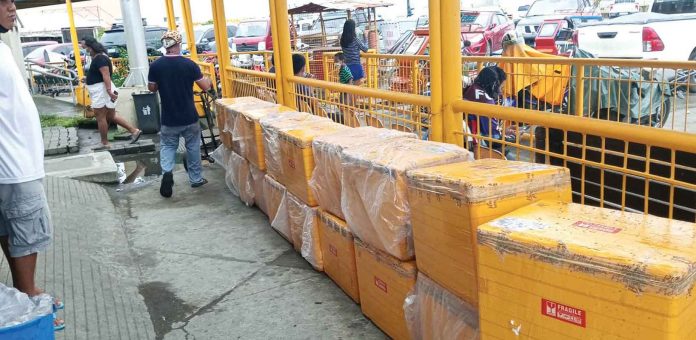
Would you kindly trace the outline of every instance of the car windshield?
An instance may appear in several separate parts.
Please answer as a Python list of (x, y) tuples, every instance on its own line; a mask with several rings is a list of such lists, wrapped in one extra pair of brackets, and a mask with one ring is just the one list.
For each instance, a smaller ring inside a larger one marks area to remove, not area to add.
[(656, 0), (653, 5), (652, 12), (666, 14), (691, 13), (696, 13), (696, 0)]
[(460, 16), (462, 25), (477, 25), (483, 27), (487, 27), (491, 17), (493, 13), (481, 12), (462, 12)]
[(528, 11), (527, 16), (537, 16), (548, 15), (560, 12), (575, 11), (579, 9), (579, 0), (536, 0), (532, 5)]
[(268, 23), (265, 21), (256, 21), (254, 22), (244, 22), (240, 23), (236, 33), (235, 37), (239, 38), (248, 37), (256, 37), (265, 36), (267, 33), (267, 27)]
[(539, 37), (553, 37), (557, 27), (558, 27), (558, 23), (545, 23), (547, 24), (543, 24), (538, 34)]
[(101, 43), (108, 46), (109, 45), (126, 45), (126, 41), (125, 32), (123, 31), (106, 31), (103, 35), (101, 39)]
[(44, 54), (44, 50), (45, 52), (47, 49), (47, 47), (45, 46), (34, 49), (34, 50), (28, 54), (27, 54), (25, 58), (30, 59), (38, 59), (43, 58)]

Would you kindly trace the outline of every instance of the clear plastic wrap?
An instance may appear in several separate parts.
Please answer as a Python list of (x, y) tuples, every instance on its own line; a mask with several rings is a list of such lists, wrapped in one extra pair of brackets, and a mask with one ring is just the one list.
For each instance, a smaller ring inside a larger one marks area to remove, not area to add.
[(541, 164), (490, 159), (483, 159), (472, 162), (456, 163), (408, 171), (408, 190), (416, 258), (419, 270), (474, 307), (478, 307), (478, 299), (475, 234), (477, 226), (541, 199), (549, 199), (570, 201), (572, 197), (569, 171), (564, 168)]
[(274, 221), (279, 210), (286, 192), (286, 188), (276, 181), (270, 176), (266, 175), (264, 178), (263, 191), (267, 210), (267, 214), (271, 222)]
[(425, 340), (438, 340), (442, 339), (463, 340), (476, 340), (480, 338), (478, 314), (474, 308), (423, 274), (419, 272), (414, 290), (406, 299), (404, 303), (405, 318), (412, 339)]
[(403, 304), (407, 296), (412, 290), (415, 285), (417, 272), (415, 261), (401, 261), (367, 245), (355, 238), (355, 251), (362, 312), (369, 318), (392, 339), (408, 339), (409, 335), (404, 314)]
[(283, 113), (269, 114), (259, 120), (262, 128), (263, 134), (264, 156), (267, 174), (276, 179), (280, 179), (282, 172), (282, 165), (279, 134), (279, 129), (300, 125), (312, 120), (311, 115), (307, 113), (297, 112), (289, 112)]
[(221, 145), (211, 153), (211, 157), (213, 158), (214, 162), (220, 166), (224, 169), (227, 170), (229, 161), (229, 155), (233, 151), (224, 145)]
[(263, 133), (260, 123), (260, 119), (270, 114), (288, 112), (292, 112), (292, 109), (278, 105), (260, 107), (239, 111), (238, 117), (235, 121), (235, 127), (233, 131), (232, 138), (235, 142), (239, 144), (240, 154), (250, 162), (261, 170), (266, 170), (265, 159), (264, 160)]
[(292, 233), (290, 221), (290, 217), (288, 209), (288, 201), (287, 196), (289, 195), (287, 191), (283, 191), (283, 194), (280, 200), (278, 207), (274, 216), (271, 220), (271, 227), (274, 229), (289, 242), (293, 245)]
[(402, 132), (394, 130), (382, 129), (371, 127), (360, 127), (314, 138), (312, 145), (315, 166), (309, 183), (314, 196), (321, 207), (341, 219), (346, 219), (341, 209), (341, 176), (342, 170), (341, 157), (343, 150), (363, 145), (382, 143), (389, 140), (403, 138), (417, 138), (415, 134)]
[(696, 311), (696, 296), (693, 292), (696, 275), (696, 228), (695, 224), (639, 214), (554, 201), (540, 201), (479, 226), (477, 236), (478, 246), (479, 282), (485, 284), (486, 289), (481, 289), (479, 308), (482, 337), (501, 338), (513, 331), (523, 337), (564, 339), (569, 338), (589, 339), (602, 338), (629, 339), (696, 339), (696, 331), (693, 322)]
[(228, 186), (234, 188), (233, 192), (248, 206), (253, 206), (255, 195), (251, 173), (248, 162), (241, 156), (233, 152), (231, 152), (229, 156), (228, 170), (227, 171), (226, 179)]
[(324, 271), (324, 264), (318, 220), (318, 208), (314, 208), (304, 205), (304, 214), (305, 218), (303, 222), (302, 231), (302, 240), (301, 253), (304, 259), (309, 262), (316, 271)]
[(255, 166), (253, 164), (249, 164), (250, 171), (251, 173), (252, 187), (254, 191), (254, 203), (264, 214), (268, 215), (268, 205), (266, 197), (264, 193), (264, 184), (265, 172), (259, 169)]
[(288, 215), (288, 222), (291, 236), (291, 240), (295, 250), (299, 253), (301, 253), (302, 243), (302, 235), (303, 227), (306, 215), (306, 205), (298, 198), (291, 193), (287, 192), (285, 199), (285, 206), (287, 207)]
[(360, 297), (358, 285), (357, 270), (355, 257), (354, 238), (347, 225), (344, 221), (321, 209), (319, 212), (319, 233), (324, 265), (324, 272), (349, 296), (357, 303), (360, 303)]
[(239, 117), (239, 112), (244, 110), (256, 108), (262, 108), (277, 105), (272, 103), (266, 102), (254, 97), (241, 97), (237, 98), (227, 98), (219, 100), (223, 110), (220, 111), (223, 117), (219, 121), (224, 121), (224, 125), (218, 128), (221, 130), (221, 136), (224, 132), (231, 144), (230, 148), (239, 154), (241, 154), (239, 142), (234, 140), (235, 129), (236, 122)]
[(410, 209), (407, 194), (407, 184), (406, 171), (414, 169), (464, 161), (472, 161), (473, 157), (467, 150), (453, 145), (410, 139), (397, 139), (378, 144), (372, 144), (343, 150), (342, 163), (343, 167), (341, 201), (343, 213), (352, 232), (357, 238), (402, 260), (408, 260), (414, 258), (414, 252), (411, 227)]
[(32, 297), (30, 297), (14, 288), (8, 287), (0, 283), (0, 329), (17, 325), (23, 324), (35, 319), (52, 313), (53, 302), (53, 298), (47, 294), (42, 294)]

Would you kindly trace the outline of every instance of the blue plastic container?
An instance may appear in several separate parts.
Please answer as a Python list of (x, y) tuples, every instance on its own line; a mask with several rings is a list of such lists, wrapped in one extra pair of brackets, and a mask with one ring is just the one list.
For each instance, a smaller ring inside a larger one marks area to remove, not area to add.
[(53, 314), (48, 314), (48, 315), (34, 319), (34, 320), (10, 327), (0, 328), (0, 339), (5, 340), (54, 340), (55, 336), (53, 322)]

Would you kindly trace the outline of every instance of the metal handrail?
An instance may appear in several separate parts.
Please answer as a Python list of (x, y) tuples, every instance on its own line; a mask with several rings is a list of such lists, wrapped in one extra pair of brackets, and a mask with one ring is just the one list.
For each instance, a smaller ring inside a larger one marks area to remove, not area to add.
[[(76, 105), (77, 101), (75, 93), (75, 86), (73, 85), (74, 81), (78, 79), (78, 75), (76, 71), (66, 68), (53, 65), (49, 63), (41, 64), (35, 62), (29, 61), (25, 61), (25, 66), (32, 80), (34, 80), (34, 74), (38, 73), (45, 76), (63, 80), (68, 82), (70, 88), (70, 92), (73, 99), (73, 104)], [(72, 75), (72, 77), (66, 76), (60, 74), (56, 74), (45, 70), (56, 70), (66, 73), (64, 74)], [(33, 86), (30, 86), (33, 93)], [(40, 67), (37, 69), (33, 66)]]

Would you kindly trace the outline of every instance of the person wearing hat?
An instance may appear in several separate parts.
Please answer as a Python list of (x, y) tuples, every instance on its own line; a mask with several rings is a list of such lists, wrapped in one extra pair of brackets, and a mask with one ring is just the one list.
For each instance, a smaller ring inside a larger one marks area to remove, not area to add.
[(185, 139), (187, 158), (187, 166), (190, 185), (195, 188), (206, 184), (207, 180), (202, 176), (200, 128), (198, 120), (198, 114), (194, 105), (193, 84), (196, 83), (204, 92), (212, 88), (212, 82), (202, 74), (199, 66), (194, 62), (182, 56), (181, 51), (182, 38), (180, 33), (175, 31), (167, 31), (161, 39), (167, 54), (152, 63), (149, 68), (148, 81), (148, 87), (151, 92), (159, 92), (162, 106), (161, 117), (160, 146), (160, 158), (163, 176), (159, 193), (164, 197), (171, 197), (173, 193), (173, 169), (180, 136)]

